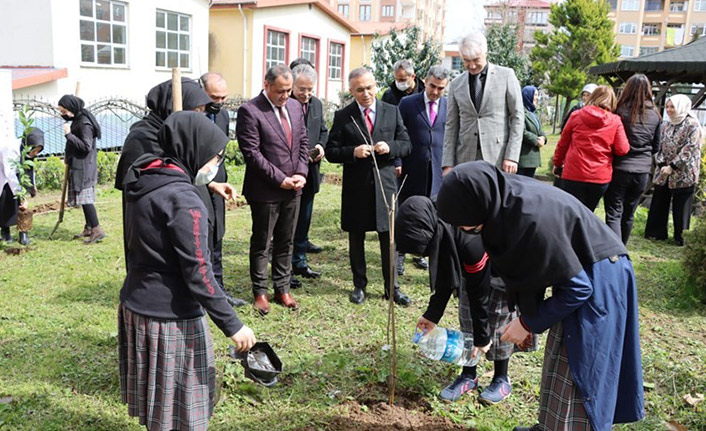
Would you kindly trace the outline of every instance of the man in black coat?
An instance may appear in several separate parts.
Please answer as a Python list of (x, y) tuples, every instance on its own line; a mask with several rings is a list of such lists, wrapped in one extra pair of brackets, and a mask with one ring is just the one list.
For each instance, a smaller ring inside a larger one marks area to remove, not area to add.
[(318, 278), (320, 273), (311, 269), (307, 262), (306, 253), (317, 253), (322, 251), (321, 247), (312, 244), (309, 240), (309, 235), (315, 194), (319, 192), (320, 186), (320, 162), (325, 154), (325, 148), (328, 137), (328, 131), (323, 116), (323, 107), (321, 101), (313, 95), (317, 80), (317, 74), (314, 68), (306, 64), (301, 64), (293, 68), (293, 89), (292, 94), (296, 100), (301, 103), (306, 125), (309, 142), (309, 164), (306, 184), (302, 190), (299, 213), (294, 236), (294, 249), (292, 257), (293, 273), (308, 278)]
[[(388, 213), (385, 202), (389, 204), (396, 189), (394, 158), (407, 156), (411, 150), (410, 140), (397, 107), (380, 101), (376, 101), (377, 85), (371, 72), (364, 68), (357, 68), (349, 73), (349, 86), (355, 101), (335, 113), (334, 120), (327, 146), (327, 159), (331, 162), (343, 164), (343, 174), (341, 224), (343, 230), (349, 232), (349, 256), (353, 275), (354, 289), (350, 297), (351, 302), (358, 304), (364, 302), (367, 283), (364, 247), (365, 231), (376, 231), (379, 238), (386, 295), (394, 275), (390, 273), (390, 241)], [(411, 301), (394, 282), (394, 301), (406, 307)], [(375, 161), (380, 169), (378, 178)]]
[[(236, 198), (236, 191), (227, 181), (227, 173), (224, 164), (220, 164), (216, 175), (212, 182), (207, 186), (208, 197), (202, 197), (211, 204), (206, 207), (213, 212), (213, 218), (212, 237), (208, 239), (211, 246), (212, 265), (215, 278), (221, 286), (224, 286), (223, 275), (222, 254), (223, 238), (225, 234), (225, 195), (230, 199)], [(228, 138), (229, 136), (230, 117), (227, 110), (222, 107), (228, 96), (227, 82), (220, 74), (210, 72), (201, 76), (200, 80), (204, 90), (212, 101), (205, 106), (206, 116), (221, 129)], [(241, 306), (247, 304), (244, 300), (232, 297), (226, 293), (227, 300), (234, 306)]]

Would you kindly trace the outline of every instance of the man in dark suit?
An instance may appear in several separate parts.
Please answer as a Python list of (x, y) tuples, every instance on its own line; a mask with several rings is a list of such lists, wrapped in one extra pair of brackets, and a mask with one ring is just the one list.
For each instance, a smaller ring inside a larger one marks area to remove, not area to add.
[(433, 66), (427, 74), (425, 91), (403, 98), (399, 105), (399, 110), (410, 137), (412, 145), (412, 153), (402, 159), (404, 186), (400, 192), (400, 204), (409, 196), (421, 195), (429, 197), (437, 194), (442, 180), (442, 158), (446, 117), (446, 97), (442, 97), (449, 78), (449, 71), (441, 66)]
[[(227, 174), (224, 164), (220, 164), (215, 178), (207, 187), (209, 204), (206, 209), (213, 212), (213, 225), (209, 231), (212, 235), (209, 239), (212, 252), (212, 265), (214, 276), (222, 288), (229, 303), (233, 306), (241, 306), (247, 304), (244, 300), (233, 297), (225, 291), (223, 277), (222, 253), (223, 239), (225, 232), (225, 200), (236, 198), (236, 191), (227, 181)], [(201, 76), (200, 81), (203, 88), (211, 100), (205, 107), (206, 116), (218, 126), (225, 134), (229, 136), (230, 117), (227, 110), (223, 109), (223, 104), (227, 98), (228, 94), (227, 84), (224, 78), (218, 73), (209, 72)]]
[[(343, 178), (341, 220), (342, 230), (349, 232), (349, 255), (353, 277), (354, 289), (350, 297), (351, 302), (359, 304), (365, 300), (367, 283), (364, 244), (366, 231), (377, 231), (382, 259), (382, 268), (387, 298), (394, 275), (390, 273), (390, 241), (388, 211), (384, 202), (391, 204), (392, 195), (396, 190), (396, 179), (393, 158), (407, 156), (411, 150), (411, 144), (397, 107), (380, 101), (376, 101), (377, 85), (371, 72), (364, 68), (357, 68), (349, 73), (349, 87), (356, 101), (336, 112), (327, 147), (327, 158), (330, 162), (343, 163)], [(411, 301), (394, 282), (394, 301), (406, 307)], [(376, 172), (375, 161), (379, 169), (379, 178)]]
[(292, 71), (286, 65), (278, 65), (270, 68), (265, 75), (264, 92), (241, 106), (238, 111), (236, 130), (237, 139), (246, 164), (243, 192), (251, 208), (252, 220), (252, 233), (250, 245), (250, 272), (255, 300), (254, 307), (262, 314), (269, 313), (267, 264), (269, 247), (272, 246), (272, 277), (275, 291), (274, 300), (291, 309), (297, 309), (298, 305), (289, 292), (293, 238), (301, 192), (306, 183), (309, 143), (301, 105), (295, 100), (289, 98), (293, 82)]
[(320, 273), (311, 269), (307, 262), (306, 253), (320, 253), (321, 248), (311, 243), (308, 236), (312, 215), (314, 198), (320, 187), (320, 177), (319, 172), (320, 162), (325, 153), (325, 147), (328, 137), (328, 132), (323, 117), (323, 109), (321, 101), (313, 95), (317, 80), (317, 74), (314, 68), (305, 64), (301, 64), (293, 68), (293, 97), (301, 103), (301, 108), (304, 115), (309, 141), (309, 157), (308, 174), (305, 186), (302, 191), (299, 214), (294, 235), (294, 250), (292, 258), (293, 273), (308, 278), (318, 278)]

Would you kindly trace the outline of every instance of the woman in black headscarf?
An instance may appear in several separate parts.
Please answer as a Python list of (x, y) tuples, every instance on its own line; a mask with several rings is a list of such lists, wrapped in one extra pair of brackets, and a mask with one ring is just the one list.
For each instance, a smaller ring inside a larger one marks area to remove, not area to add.
[[(510, 395), (511, 385), (508, 375), (509, 359), (514, 349), (513, 343), (501, 342), (500, 338), (505, 328), (518, 314), (509, 310), (507, 296), (501, 279), (491, 276), (490, 263), (480, 237), (467, 235), (437, 217), (436, 207), (428, 197), (414, 196), (405, 201), (399, 208), (396, 222), (395, 239), (398, 250), (429, 257), (430, 267), (430, 286), (433, 293), (426, 311), (418, 321), (418, 329), (431, 330), (440, 321), (453, 290), (458, 289), (459, 303), (459, 318), (461, 329), (464, 333), (473, 334), (474, 346), (478, 349), (477, 354), (485, 353), (488, 360), (494, 361), (494, 375), (491, 383), (479, 396), (480, 401), (487, 404), (498, 404)], [(479, 387), (475, 367), (464, 367), (460, 376), (440, 393), (440, 398), (449, 401), (456, 401), (466, 392)]]
[[(562, 191), (525, 177), (509, 175), (484, 162), (471, 162), (457, 166), (444, 180), (438, 196), (438, 210), (440, 218), (469, 234), (480, 234), (494, 268), (503, 279), (523, 314), (508, 326), (502, 339), (519, 344), (531, 333), (541, 333), (550, 328), (545, 353), (541, 385), (539, 423), (532, 430), (592, 429), (598, 431), (609, 431), (613, 423), (634, 422), (644, 417), (644, 409), (636, 285), (631, 264), (621, 240), (577, 199)], [(544, 290), (551, 285), (553, 295), (544, 300)]]
[(151, 431), (167, 431), (175, 429), (193, 431), (206, 430), (214, 408), (215, 378), (214, 352), (204, 309), (224, 334), (234, 342), (238, 351), (248, 351), (256, 341), (251, 329), (243, 325), (219, 288), (213, 273), (208, 246), (208, 227), (206, 209), (194, 186), (205, 184), (213, 178), (221, 162), (228, 139), (219, 128), (202, 114), (184, 111), (175, 113), (168, 117), (160, 129), (158, 136), (163, 155), (143, 154), (130, 168), (123, 183), (126, 200), (127, 240), (128, 249), (127, 274), (121, 293), (118, 319), (121, 390), (130, 415), (135, 416)]
[(66, 139), (65, 154), (65, 162), (69, 167), (68, 196), (68, 205), (73, 207), (81, 205), (85, 218), (85, 225), (82, 232), (74, 236), (75, 240), (86, 237), (83, 243), (90, 244), (101, 241), (106, 235), (100, 226), (97, 213), (94, 205), (95, 199), (95, 186), (97, 182), (97, 158), (96, 139), (101, 139), (101, 127), (91, 112), (84, 108), (84, 101), (76, 96), (66, 94), (58, 101), (58, 107), (63, 119), (71, 124), (63, 124)]

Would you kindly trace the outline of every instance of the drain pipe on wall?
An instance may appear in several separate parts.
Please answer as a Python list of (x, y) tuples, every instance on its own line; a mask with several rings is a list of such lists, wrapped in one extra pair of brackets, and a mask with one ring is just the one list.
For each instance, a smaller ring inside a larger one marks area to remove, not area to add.
[(242, 85), (243, 91), (242, 98), (248, 98), (247, 87), (246, 88), (247, 79), (246, 81), (248, 60), (247, 51), (247, 19), (242, 9), (242, 4), (238, 4), (238, 9), (243, 19), (243, 56), (243, 71)]

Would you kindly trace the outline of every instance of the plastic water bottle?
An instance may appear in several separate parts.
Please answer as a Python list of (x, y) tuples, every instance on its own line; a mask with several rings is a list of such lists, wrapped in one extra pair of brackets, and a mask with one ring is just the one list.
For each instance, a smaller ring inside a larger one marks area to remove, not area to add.
[(458, 365), (472, 367), (477, 365), (481, 358), (482, 354), (478, 353), (475, 358), (472, 358), (473, 344), (473, 336), (459, 331), (435, 326), (433, 330), (423, 333), (418, 330), (415, 331), (413, 342), (418, 345), (425, 356), (431, 359), (444, 361)]

